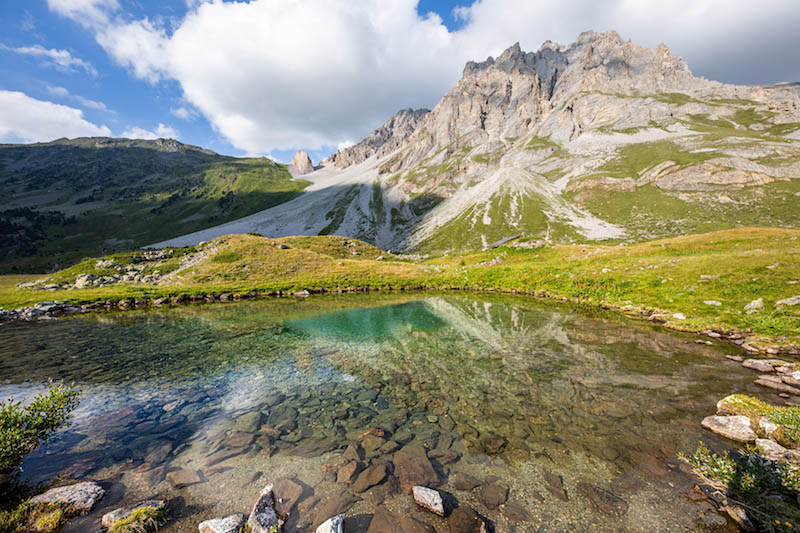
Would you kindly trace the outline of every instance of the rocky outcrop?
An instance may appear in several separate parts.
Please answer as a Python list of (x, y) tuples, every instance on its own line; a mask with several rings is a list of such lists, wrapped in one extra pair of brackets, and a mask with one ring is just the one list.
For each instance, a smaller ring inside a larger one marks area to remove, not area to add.
[(391, 153), (404, 144), (414, 132), (424, 117), (430, 112), (426, 109), (420, 109), (414, 110), (409, 108), (400, 111), (390, 118), (380, 127), (372, 132), (363, 140), (357, 144), (340, 150), (326, 159), (325, 164), (330, 164), (342, 169), (358, 164), (373, 156), (380, 158)]
[(298, 150), (293, 157), (288, 169), (292, 175), (304, 175), (314, 171), (314, 167), (308, 154), (302, 150)]

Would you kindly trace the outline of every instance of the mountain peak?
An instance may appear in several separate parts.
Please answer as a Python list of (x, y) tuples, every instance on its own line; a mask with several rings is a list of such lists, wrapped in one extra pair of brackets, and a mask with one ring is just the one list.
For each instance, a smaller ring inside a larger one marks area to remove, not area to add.
[(374, 155), (381, 157), (390, 153), (399, 147), (411, 136), (423, 119), (431, 111), (423, 108), (415, 110), (410, 107), (399, 111), (391, 117), (381, 126), (368, 135), (364, 140), (357, 144), (340, 150), (325, 160), (325, 164), (332, 164), (338, 168), (345, 168), (362, 162)]

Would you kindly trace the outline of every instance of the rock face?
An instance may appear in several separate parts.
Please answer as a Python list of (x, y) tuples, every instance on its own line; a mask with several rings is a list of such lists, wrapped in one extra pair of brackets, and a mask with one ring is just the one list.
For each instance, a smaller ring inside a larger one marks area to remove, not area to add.
[[(771, 208), (775, 201), (800, 210), (800, 198), (791, 186), (780, 192), (768, 184), (800, 178), (800, 88), (793, 86), (733, 86), (693, 76), (687, 64), (663, 44), (651, 49), (626, 41), (613, 31), (605, 33), (585, 32), (567, 46), (547, 41), (536, 51), (523, 51), (517, 43), (495, 58), (466, 64), (462, 77), (430, 112), (405, 110), (394, 116), (360, 143), (328, 157), (326, 173), (337, 174), (336, 186), (320, 189), (247, 219), (236, 231), (254, 231), (267, 235), (335, 233), (359, 238), (391, 250), (480, 248), (521, 232), (533, 239), (560, 240), (576, 234), (589, 241), (612, 238), (641, 239), (696, 232), (698, 210), (713, 210), (716, 220), (737, 227), (743, 208), (764, 226), (776, 224)], [(617, 201), (637, 204), (636, 217), (623, 216), (600, 207)], [(654, 196), (656, 203), (669, 202), (670, 209), (661, 211), (644, 206), (640, 195)], [(796, 218), (781, 219), (786, 226), (800, 225)]]
[(298, 150), (293, 157), (289, 167), (290, 172), (294, 175), (304, 175), (314, 171), (314, 167), (308, 154), (302, 150)]
[(224, 518), (218, 518), (201, 522), (198, 527), (200, 533), (239, 533), (245, 526), (247, 517), (243, 514), (235, 514)]
[(382, 126), (375, 130), (359, 143), (339, 151), (329, 157), (324, 163), (332, 164), (341, 169), (358, 164), (373, 156), (380, 158), (391, 153), (404, 144), (414, 132), (424, 117), (430, 112), (426, 109), (405, 109), (400, 111), (386, 121)]
[(74, 507), (76, 511), (83, 512), (89, 512), (95, 505), (105, 494), (105, 490), (99, 485), (93, 482), (82, 482), (76, 484), (53, 488), (42, 494), (31, 498), (30, 503), (32, 504), (61, 502)]
[(751, 427), (750, 421), (748, 417), (740, 415), (734, 416), (709, 416), (703, 419), (701, 426), (715, 433), (735, 441), (747, 443), (754, 442), (757, 436)]

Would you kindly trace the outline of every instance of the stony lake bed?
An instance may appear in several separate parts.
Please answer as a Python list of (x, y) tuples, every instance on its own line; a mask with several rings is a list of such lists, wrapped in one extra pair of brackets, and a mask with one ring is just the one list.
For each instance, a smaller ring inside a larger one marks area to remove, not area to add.
[(99, 531), (101, 515), (122, 505), (152, 498), (166, 499), (170, 517), (161, 532), (194, 532), (202, 520), (247, 512), (265, 484), (274, 480), (280, 504), (289, 515), (286, 531), (308, 531), (337, 513), (346, 512), (345, 531), (383, 531), (388, 523), (398, 531), (453, 531), (451, 522), (417, 506), (409, 493), (412, 484), (440, 489), (448, 507), (474, 508), (495, 531), (693, 531), (711, 527), (734, 530), (707, 502), (690, 497), (695, 481), (677, 454), (691, 452), (700, 440), (721, 451), (732, 445), (702, 429), (699, 423), (721, 397), (735, 392), (767, 397), (753, 382), (753, 372), (724, 357), (741, 351), (731, 344), (695, 344), (695, 337), (605, 314), (509, 296), (420, 294), (399, 296), (352, 295), (257, 301), (78, 316), (43, 322), (13, 322), (0, 326), (0, 397), (20, 397), (44, 390), (49, 379), (76, 383), (84, 393), (72, 426), (53, 442), (25, 458), (23, 477), (32, 484), (62, 479), (97, 480), (107, 492), (94, 510), (71, 521), (64, 531)]

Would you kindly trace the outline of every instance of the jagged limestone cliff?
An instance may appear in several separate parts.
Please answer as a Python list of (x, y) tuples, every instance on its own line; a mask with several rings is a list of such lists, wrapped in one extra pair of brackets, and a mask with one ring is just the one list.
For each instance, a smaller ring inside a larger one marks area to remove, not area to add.
[(688, 66), (663, 44), (651, 50), (624, 40), (614, 31), (607, 33), (586, 32), (566, 47), (548, 41), (536, 52), (524, 52), (516, 44), (495, 59), (465, 65), (463, 77), (430, 112), (400, 112), (363, 141), (328, 158), (327, 167), (308, 176), (315, 184), (293, 201), (236, 222), (168, 243), (183, 244), (230, 232), (257, 231), (267, 235), (334, 233), (354, 236), (391, 249), (446, 249), (481, 246), (523, 232), (527, 238), (557, 240), (633, 240), (745, 225), (800, 227), (800, 90), (796, 84), (769, 86), (732, 86), (693, 76)]

